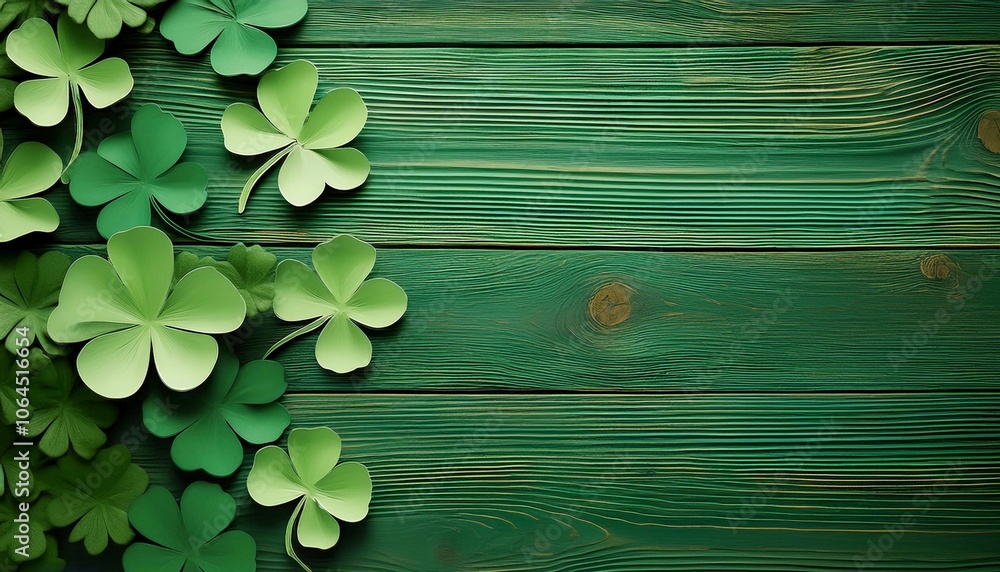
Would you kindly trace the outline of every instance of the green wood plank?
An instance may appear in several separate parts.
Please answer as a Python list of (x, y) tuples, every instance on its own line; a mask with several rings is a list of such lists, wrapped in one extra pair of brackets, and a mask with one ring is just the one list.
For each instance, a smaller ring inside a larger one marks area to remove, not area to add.
[[(203, 61), (169, 59), (161, 38), (153, 36), (128, 51), (138, 83), (130, 104), (155, 102), (182, 118), (191, 133), (188, 158), (203, 162), (213, 175), (208, 205), (188, 223), (194, 231), (229, 241), (313, 242), (337, 229), (380, 243), (439, 244), (528, 244), (693, 247), (837, 247), (851, 245), (1000, 245), (1000, 157), (987, 151), (975, 135), (981, 113), (1000, 106), (1000, 47), (524, 50), (448, 49), (285, 50), (280, 59), (310, 58), (322, 68), (322, 91), (341, 84), (358, 87), (371, 107), (370, 121), (356, 144), (372, 159), (373, 175), (361, 190), (345, 193), (330, 191), (316, 204), (300, 210), (290, 206), (277, 194), (276, 173), (264, 180), (243, 217), (236, 214), (237, 195), (246, 179), (263, 160), (240, 160), (223, 149), (219, 119), (228, 103), (253, 100), (253, 82), (220, 80)], [(64, 189), (49, 193), (66, 215), (57, 242), (95, 243), (96, 209), (71, 209)], [(102, 127), (97, 116), (87, 122), (97, 141)]]
[[(884, 251), (833, 253), (706, 253), (389, 249), (380, 251), (375, 275), (395, 279), (409, 293), (409, 312), (399, 325), (372, 335), (375, 357), (371, 368), (343, 377), (321, 369), (314, 358), (315, 334), (297, 340), (273, 355), (288, 368), (291, 388), (297, 391), (469, 391), (531, 390), (704, 391), (959, 390), (998, 387), (1000, 371), (1000, 251)], [(244, 360), (258, 359), (269, 346), (297, 327), (268, 316), (248, 323), (240, 333), (223, 337), (225, 345), (237, 348)], [(309, 262), (309, 248), (279, 248), (276, 255)], [(224, 249), (199, 247), (196, 252), (222, 257)], [(73, 256), (101, 250), (78, 247), (68, 249)]]
[[(310, 558), (319, 571), (496, 571), (635, 570), (729, 572), (827, 572), (835, 570), (990, 571), (1000, 562), (1000, 469), (995, 462), (1000, 454), (999, 398), (996, 394), (699, 396), (403, 395), (302, 395), (285, 398), (296, 427), (329, 425), (344, 437), (343, 459), (367, 464), (376, 486), (370, 516), (359, 525), (345, 526), (340, 543), (331, 553)], [(250, 502), (244, 489), (247, 465), (225, 486), (243, 502), (236, 526), (252, 532), (261, 547), (260, 571), (294, 570), (282, 547), (284, 523), (292, 509), (263, 509)], [(153, 482), (178, 488), (180, 475), (168, 463), (166, 442), (146, 443), (134, 449), (138, 463), (150, 470)], [(884, 547), (865, 565), (870, 542)]]

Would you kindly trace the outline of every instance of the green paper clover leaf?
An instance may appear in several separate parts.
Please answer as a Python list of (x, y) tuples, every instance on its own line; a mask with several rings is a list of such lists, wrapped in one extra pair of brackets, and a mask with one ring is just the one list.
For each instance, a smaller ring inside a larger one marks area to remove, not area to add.
[(282, 28), (294, 25), (305, 17), (308, 7), (307, 0), (180, 0), (164, 14), (160, 29), (162, 35), (173, 43), (178, 52), (185, 55), (193, 55), (201, 52), (212, 42), (217, 39), (211, 51), (211, 63), (217, 73), (224, 76), (247, 75), (258, 75), (273, 62), (277, 53), (277, 46), (274, 40), (259, 28)]
[(268, 355), (287, 340), (314, 330), (326, 323), (316, 343), (315, 353), (320, 366), (337, 373), (346, 373), (369, 365), (372, 355), (371, 342), (355, 322), (371, 328), (386, 328), (402, 318), (407, 306), (407, 295), (397, 284), (384, 278), (365, 279), (374, 267), (376, 253), (372, 246), (349, 235), (340, 235), (313, 250), (312, 259), (315, 272), (299, 261), (285, 259), (277, 267), (274, 307), (275, 315), (286, 321), (315, 320), (309, 324), (288, 336), (269, 350)]
[(149, 369), (151, 354), (160, 378), (166, 386), (176, 391), (188, 391), (200, 385), (208, 378), (216, 363), (219, 353), (218, 342), (210, 334), (228, 333), (240, 327), (245, 319), (246, 309), (242, 296), (222, 274), (211, 268), (199, 268), (187, 274), (170, 290), (174, 258), (172, 245), (166, 234), (152, 227), (138, 227), (112, 236), (107, 247), (109, 261), (97, 256), (85, 256), (75, 261), (68, 271), (58, 305), (49, 318), (50, 336), (57, 341), (69, 343), (89, 340), (77, 358), (78, 371), (85, 384), (98, 394), (108, 398), (124, 398), (132, 395), (140, 388)]
[[(5, 494), (0, 501), (0, 560), (13, 562), (18, 564), (39, 559), (48, 552), (48, 546), (51, 540), (45, 533), (52, 527), (45, 513), (45, 503), (31, 502), (27, 515), (30, 522), (27, 545), (22, 544), (15, 536), (20, 535), (20, 524), (14, 521), (21, 516), (20, 505), (25, 499), (16, 497), (12, 494)], [(23, 555), (26, 547), (27, 556)]]
[(276, 440), (290, 424), (290, 415), (283, 406), (275, 402), (287, 390), (283, 367), (276, 362), (260, 360), (251, 362), (240, 368), (238, 359), (231, 354), (223, 353), (212, 375), (206, 383), (194, 391), (171, 398), (172, 406), (168, 411), (163, 405), (163, 396), (152, 395), (143, 403), (144, 423), (151, 433), (162, 438), (177, 436), (171, 447), (171, 457), (178, 467), (186, 471), (201, 469), (216, 477), (225, 477), (234, 473), (243, 462), (243, 448), (237, 436), (253, 444), (263, 444)]
[(188, 214), (202, 207), (207, 199), (208, 173), (202, 165), (192, 162), (177, 164), (187, 145), (187, 137), (184, 127), (175, 117), (151, 103), (140, 108), (132, 118), (131, 131), (111, 136), (102, 141), (97, 151), (81, 154), (70, 172), (70, 193), (75, 201), (84, 206), (98, 206), (109, 202), (98, 217), (97, 224), (100, 234), (107, 238), (118, 232), (139, 226), (148, 226), (151, 221), (151, 205), (163, 216), (160, 206), (176, 214)]
[(49, 15), (61, 12), (61, 7), (50, 0), (5, 0), (0, 2), (0, 31), (5, 30), (11, 23), (15, 23), (19, 25), (25, 21), (32, 18), (44, 18)]
[(217, 485), (203, 482), (194, 482), (182, 494), (179, 507), (172, 494), (163, 487), (153, 486), (129, 508), (129, 518), (135, 529), (149, 540), (159, 544), (135, 543), (126, 549), (122, 559), (124, 572), (175, 571), (194, 572), (253, 572), (256, 568), (256, 543), (247, 532), (236, 530), (221, 532), (232, 523), (237, 508), (235, 500)]
[(53, 499), (45, 505), (47, 515), (53, 525), (63, 528), (76, 523), (68, 538), (72, 542), (83, 541), (88, 554), (95, 555), (105, 551), (110, 540), (120, 545), (129, 544), (134, 538), (134, 533), (129, 525), (128, 514), (129, 506), (146, 491), (150, 479), (144, 470), (131, 462), (130, 452), (125, 445), (116, 445), (98, 453), (92, 462), (85, 462), (73, 456), (62, 457), (58, 462), (59, 475), (53, 487)]
[[(8, 242), (32, 232), (52, 232), (59, 226), (59, 216), (55, 209), (46, 199), (34, 197), (26, 198), (45, 191), (58, 181), (63, 168), (61, 160), (56, 153), (46, 146), (35, 142), (24, 142), (16, 148), (8, 159), (0, 176), (0, 243)], [(3, 147), (2, 133), (0, 135), (0, 153)]]
[(222, 125), (226, 148), (234, 154), (251, 156), (282, 149), (249, 178), (240, 198), (239, 212), (243, 213), (251, 190), (260, 178), (279, 161), (284, 160), (279, 172), (278, 185), (282, 195), (292, 206), (301, 207), (316, 201), (327, 186), (340, 190), (355, 189), (367, 179), (371, 167), (367, 159), (359, 150), (341, 147), (353, 140), (361, 131), (367, 119), (367, 108), (360, 95), (354, 89), (342, 88), (331, 91), (309, 112), (318, 86), (318, 71), (311, 62), (299, 60), (264, 75), (258, 86), (258, 100), (263, 113), (250, 105), (239, 103), (230, 105), (223, 114)]
[(175, 281), (188, 272), (198, 267), (212, 267), (217, 269), (235, 285), (247, 304), (247, 318), (254, 318), (259, 314), (270, 310), (273, 302), (274, 292), (275, 268), (277, 264), (276, 256), (259, 246), (255, 245), (248, 248), (242, 243), (238, 243), (230, 251), (226, 261), (219, 261), (207, 256), (200, 259), (194, 253), (186, 252), (178, 253), (175, 263)]
[(90, 459), (108, 439), (103, 430), (109, 428), (119, 416), (115, 406), (97, 395), (80, 383), (70, 362), (63, 358), (55, 360), (32, 378), (33, 398), (31, 403), (33, 410), (29, 425), (28, 437), (35, 438), (42, 435), (38, 445), (41, 451), (51, 457), (61, 457), (66, 454), (71, 444), (74, 452), (85, 459)]
[(354, 461), (337, 465), (341, 451), (341, 439), (333, 430), (326, 427), (308, 429), (300, 428), (293, 429), (288, 438), (288, 453), (276, 446), (264, 447), (257, 452), (247, 480), (248, 492), (257, 503), (269, 507), (284, 504), (300, 498), (286, 529), (286, 550), (305, 570), (309, 570), (295, 554), (291, 541), (293, 524), (298, 520), (296, 535), (300, 544), (306, 547), (327, 550), (339, 541), (340, 527), (335, 517), (348, 522), (358, 522), (367, 515), (372, 494), (372, 483), (367, 467)]
[(147, 15), (147, 11), (165, 0), (58, 0), (60, 4), (68, 6), (68, 15), (78, 24), (86, 23), (90, 30), (97, 38), (108, 39), (118, 36), (121, 31), (123, 24), (133, 28), (137, 28), (143, 33), (151, 32), (155, 24), (154, 20)]
[(49, 317), (57, 302), (59, 293), (72, 259), (60, 252), (47, 252), (38, 257), (24, 250), (15, 258), (7, 256), (0, 258), (0, 336), (7, 336), (5, 346), (9, 352), (16, 353), (18, 340), (26, 327), (29, 346), (37, 341), (48, 355), (62, 355), (66, 351), (49, 338), (47, 324)]

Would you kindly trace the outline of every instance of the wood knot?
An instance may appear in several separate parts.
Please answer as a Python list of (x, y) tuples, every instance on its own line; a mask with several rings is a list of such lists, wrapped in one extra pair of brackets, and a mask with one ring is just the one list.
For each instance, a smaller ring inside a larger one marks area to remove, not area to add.
[(977, 134), (979, 138), (987, 149), (993, 153), (1000, 154), (1000, 111), (994, 110), (990, 110), (983, 114), (978, 125)]
[(613, 327), (627, 320), (631, 312), (630, 296), (635, 291), (623, 284), (615, 282), (601, 287), (595, 293), (590, 300), (588, 305), (589, 311), (594, 320), (606, 327)]
[(920, 269), (923, 275), (929, 279), (936, 280), (946, 280), (951, 278), (953, 271), (960, 271), (960, 266), (944, 254), (935, 254), (922, 259), (920, 263)]

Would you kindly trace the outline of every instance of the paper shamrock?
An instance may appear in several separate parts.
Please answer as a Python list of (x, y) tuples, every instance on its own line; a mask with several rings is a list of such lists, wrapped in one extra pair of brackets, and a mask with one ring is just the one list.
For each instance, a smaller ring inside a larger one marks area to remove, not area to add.
[(173, 43), (178, 52), (185, 55), (194, 55), (205, 49), (212, 41), (217, 39), (211, 51), (211, 63), (216, 72), (224, 76), (247, 75), (257, 75), (273, 62), (278, 51), (274, 39), (258, 28), (282, 28), (294, 25), (305, 17), (308, 7), (306, 0), (180, 0), (164, 14), (160, 28), (162, 35)]
[[(14, 521), (21, 516), (20, 505), (26, 499), (16, 497), (12, 494), (4, 494), (0, 500), (0, 562), (20, 563), (40, 559), (48, 550), (50, 539), (45, 533), (51, 528), (51, 524), (46, 516), (43, 503), (31, 502), (27, 513), (30, 524), (27, 536), (27, 544), (23, 543), (15, 536), (20, 536), (20, 524)], [(17, 566), (16, 570), (22, 570), (22, 566)]]
[(49, 457), (60, 457), (66, 454), (70, 446), (80, 457), (90, 459), (108, 439), (103, 430), (111, 426), (118, 417), (117, 408), (111, 403), (95, 394), (80, 382), (70, 362), (63, 357), (50, 362), (32, 378), (31, 384), (34, 389), (32, 404), (33, 412), (30, 420), (28, 437), (33, 439), (42, 435), (37, 447)]
[(102, 39), (109, 39), (118, 36), (124, 24), (132, 28), (138, 28), (140, 32), (145, 33), (152, 31), (155, 21), (147, 15), (147, 11), (166, 0), (58, 0), (60, 4), (68, 6), (68, 15), (78, 24), (86, 24), (95, 36)]
[(46, 127), (58, 124), (66, 117), (72, 99), (76, 117), (76, 139), (66, 168), (73, 164), (80, 152), (83, 140), (83, 120), (81, 92), (95, 108), (105, 108), (124, 98), (132, 91), (133, 81), (127, 62), (119, 58), (109, 58), (92, 64), (104, 51), (104, 41), (94, 37), (86, 27), (75, 23), (64, 12), (58, 20), (58, 41), (50, 25), (40, 18), (29, 19), (9, 35), (7, 43), (8, 57), (25, 71), (47, 78), (21, 82), (15, 90), (15, 106), (19, 112), (37, 125)]
[(7, 336), (5, 346), (9, 352), (15, 352), (20, 334), (26, 328), (29, 345), (34, 345), (36, 341), (49, 355), (61, 355), (66, 351), (49, 338), (47, 322), (57, 302), (59, 293), (71, 261), (68, 256), (60, 252), (47, 252), (38, 257), (24, 250), (15, 259), (12, 255), (0, 256), (0, 336)]
[(268, 351), (268, 355), (285, 342), (325, 325), (318, 338), (315, 353), (320, 366), (338, 373), (346, 373), (369, 365), (372, 355), (371, 342), (355, 322), (371, 328), (383, 328), (392, 325), (404, 314), (407, 304), (407, 295), (396, 283), (383, 278), (365, 279), (374, 267), (376, 253), (372, 246), (349, 235), (340, 235), (313, 250), (312, 259), (316, 273), (300, 261), (284, 260), (278, 265), (276, 278), (274, 308), (275, 315), (286, 321), (314, 320), (309, 324), (287, 336)]
[(182, 494), (179, 507), (172, 494), (163, 487), (153, 486), (129, 508), (129, 519), (137, 532), (159, 545), (137, 542), (127, 548), (122, 559), (124, 572), (174, 571), (193, 572), (253, 572), (256, 568), (256, 543), (249, 534), (238, 530), (221, 532), (233, 522), (237, 507), (235, 500), (217, 485), (203, 482), (194, 482)]
[(264, 75), (258, 86), (258, 100), (263, 113), (250, 105), (239, 103), (230, 105), (223, 114), (222, 125), (226, 148), (232, 153), (251, 156), (282, 149), (251, 176), (241, 194), (238, 210), (242, 213), (252, 189), (263, 175), (279, 161), (285, 160), (279, 172), (278, 185), (282, 196), (292, 205), (299, 207), (315, 202), (327, 186), (340, 190), (354, 189), (366, 180), (370, 170), (369, 162), (361, 152), (352, 148), (342, 148), (359, 134), (367, 119), (367, 108), (357, 91), (347, 88), (332, 90), (309, 112), (318, 86), (318, 71), (311, 62), (299, 60)]
[(99, 554), (107, 548), (109, 540), (124, 546), (133, 540), (135, 534), (130, 527), (127, 512), (131, 503), (145, 491), (149, 483), (148, 475), (142, 468), (132, 463), (130, 453), (126, 445), (116, 445), (98, 452), (93, 462), (85, 462), (71, 455), (58, 460), (58, 476), (52, 486), (53, 499), (45, 505), (47, 515), (53, 525), (63, 528), (76, 523), (69, 536), (70, 543), (83, 540), (87, 552), (92, 555)]
[(290, 416), (286, 409), (275, 401), (281, 397), (287, 387), (282, 366), (276, 362), (260, 360), (251, 362), (240, 368), (238, 359), (230, 353), (222, 353), (212, 375), (207, 382), (197, 389), (188, 393), (172, 396), (170, 409), (163, 408), (164, 398), (153, 393), (143, 404), (144, 423), (151, 433), (163, 438), (176, 436), (171, 448), (171, 458), (178, 467), (186, 471), (202, 469), (216, 477), (226, 477), (235, 472), (243, 462), (243, 449), (238, 436), (251, 443), (260, 445), (276, 440), (290, 424)]
[[(62, 163), (57, 154), (43, 144), (32, 142), (26, 142), (17, 146), (7, 161), (0, 176), (0, 243), (8, 242), (32, 232), (51, 232), (59, 226), (59, 217), (53, 206), (45, 199), (35, 197), (27, 198), (46, 190), (58, 181), (62, 170)], [(3, 149), (3, 137), (0, 133), (0, 155)]]
[(140, 226), (148, 226), (151, 221), (151, 205), (165, 219), (161, 207), (176, 214), (188, 214), (202, 207), (207, 198), (208, 173), (202, 165), (192, 162), (177, 164), (187, 145), (187, 137), (184, 127), (175, 117), (151, 103), (140, 108), (132, 118), (131, 131), (114, 135), (102, 141), (96, 152), (83, 153), (69, 172), (71, 197), (78, 203), (85, 206), (98, 206), (110, 202), (98, 215), (97, 226), (102, 236), (108, 238), (117, 232)]
[(271, 309), (274, 296), (275, 269), (277, 262), (276, 256), (259, 246), (255, 245), (248, 248), (242, 243), (237, 243), (230, 251), (226, 261), (219, 261), (207, 256), (200, 259), (194, 253), (182, 252), (177, 255), (175, 262), (175, 280), (179, 280), (185, 274), (193, 269), (206, 266), (216, 268), (235, 285), (247, 304), (247, 317), (252, 318)]
[(62, 10), (60, 6), (56, 4), (51, 0), (4, 0), (0, 2), (0, 31), (5, 30), (10, 24), (15, 23), (19, 25), (29, 18), (43, 18), (51, 14), (55, 14)]
[(112, 235), (107, 248), (109, 261), (97, 256), (84, 256), (73, 263), (67, 274), (58, 304), (49, 319), (50, 336), (57, 341), (68, 343), (90, 340), (81, 350), (77, 360), (78, 371), (85, 384), (98, 394), (111, 399), (132, 396), (141, 386), (149, 368), (151, 354), (160, 378), (166, 386), (176, 391), (188, 391), (202, 384), (215, 366), (219, 353), (218, 342), (210, 334), (231, 332), (242, 325), (246, 312), (244, 300), (233, 285), (214, 268), (200, 268), (186, 274), (169, 293), (174, 261), (173, 247), (165, 233), (152, 227), (139, 227)]
[(292, 528), (297, 519), (296, 536), (300, 544), (308, 548), (328, 549), (336, 544), (340, 535), (340, 526), (335, 517), (348, 522), (358, 522), (367, 515), (372, 493), (372, 482), (367, 468), (360, 463), (350, 462), (337, 465), (341, 451), (341, 440), (333, 430), (326, 427), (308, 429), (300, 428), (293, 429), (288, 438), (288, 453), (276, 446), (264, 447), (257, 452), (247, 480), (248, 491), (255, 501), (264, 506), (276, 506), (301, 498), (287, 524), (285, 541), (288, 554), (305, 569), (310, 570), (296, 555), (292, 543)]

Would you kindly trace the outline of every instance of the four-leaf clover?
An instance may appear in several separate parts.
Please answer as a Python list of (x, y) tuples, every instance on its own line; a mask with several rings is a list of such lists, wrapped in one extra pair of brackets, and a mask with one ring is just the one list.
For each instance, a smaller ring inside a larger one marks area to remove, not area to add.
[[(59, 226), (59, 216), (51, 204), (45, 199), (31, 196), (46, 190), (58, 181), (63, 168), (61, 160), (56, 153), (46, 146), (35, 142), (26, 142), (19, 145), (10, 156), (0, 175), (0, 243), (8, 242), (32, 232), (51, 232)], [(0, 133), (0, 154), (3, 148), (3, 139)]]
[(278, 362), (261, 360), (251, 362), (240, 368), (238, 359), (230, 353), (223, 353), (210, 379), (199, 388), (191, 392), (171, 397), (171, 408), (165, 409), (163, 397), (153, 394), (143, 404), (144, 422), (152, 434), (162, 438), (177, 436), (171, 447), (171, 456), (177, 466), (186, 472), (201, 469), (216, 477), (226, 477), (235, 472), (243, 461), (243, 448), (237, 436), (253, 444), (263, 444), (276, 440), (290, 424), (290, 415), (283, 406), (275, 402), (286, 390), (283, 367)]
[(155, 24), (154, 20), (148, 16), (146, 10), (154, 7), (166, 0), (58, 0), (60, 4), (68, 6), (68, 15), (76, 22), (80, 24), (86, 23), (96, 37), (104, 39), (114, 38), (120, 33), (123, 24), (133, 28), (138, 28), (143, 34), (151, 31)]
[(164, 14), (160, 29), (163, 36), (174, 43), (175, 47), (181, 54), (193, 55), (202, 51), (214, 40), (218, 38), (211, 51), (211, 63), (216, 72), (223, 76), (248, 75), (257, 75), (273, 62), (277, 53), (277, 47), (273, 39), (258, 28), (282, 28), (294, 25), (305, 17), (308, 7), (307, 0), (180, 0)]
[(111, 236), (107, 249), (110, 261), (91, 255), (76, 260), (68, 271), (58, 305), (49, 318), (50, 336), (57, 341), (70, 343), (90, 340), (79, 353), (77, 364), (81, 379), (97, 394), (111, 398), (125, 398), (137, 392), (146, 377), (152, 355), (159, 376), (166, 386), (176, 391), (188, 391), (202, 384), (213, 370), (219, 354), (218, 342), (209, 334), (229, 333), (241, 326), (245, 318), (246, 306), (238, 291), (221, 273), (211, 268), (199, 268), (185, 275), (169, 293), (174, 259), (172, 243), (163, 232), (151, 227), (139, 227)]
[(296, 535), (300, 544), (308, 548), (328, 549), (336, 544), (340, 535), (340, 526), (335, 517), (348, 522), (358, 522), (367, 515), (372, 494), (372, 482), (367, 468), (360, 463), (350, 462), (337, 465), (341, 451), (341, 440), (334, 430), (324, 427), (310, 429), (296, 428), (290, 434), (288, 440), (288, 453), (276, 446), (265, 447), (258, 451), (247, 480), (248, 491), (255, 501), (264, 506), (276, 506), (301, 498), (290, 519), (286, 531), (286, 550), (293, 559), (308, 570), (295, 553), (291, 541), (293, 526), (297, 519)]
[(62, 355), (65, 350), (50, 339), (47, 324), (49, 317), (57, 303), (60, 290), (71, 262), (67, 255), (56, 251), (47, 252), (38, 257), (24, 250), (15, 258), (11, 256), (0, 256), (0, 337), (6, 336), (6, 349), (12, 353), (17, 350), (16, 341), (22, 336), (17, 332), (27, 330), (27, 338), (32, 345), (36, 340), (48, 355)]
[(367, 109), (360, 95), (354, 89), (342, 88), (331, 91), (309, 112), (318, 86), (318, 71), (311, 62), (299, 60), (264, 75), (258, 86), (258, 100), (263, 113), (250, 105), (238, 103), (229, 106), (223, 114), (222, 125), (226, 148), (235, 154), (251, 156), (282, 149), (252, 175), (242, 191), (239, 203), (239, 212), (243, 213), (251, 190), (260, 178), (279, 161), (284, 159), (278, 178), (278, 186), (283, 197), (292, 205), (299, 207), (315, 202), (327, 186), (340, 190), (355, 189), (367, 179), (370, 169), (369, 161), (359, 150), (341, 147), (359, 135), (367, 119)]
[(177, 164), (187, 145), (187, 136), (183, 125), (173, 116), (151, 103), (139, 109), (132, 118), (132, 131), (114, 135), (102, 141), (96, 152), (83, 153), (70, 171), (70, 192), (76, 202), (85, 206), (98, 206), (110, 202), (98, 215), (97, 226), (102, 236), (108, 238), (117, 232), (140, 226), (148, 226), (151, 221), (151, 205), (165, 218), (160, 206), (176, 214), (188, 214), (200, 208), (207, 199), (208, 173), (202, 165), (192, 162)]
[(407, 295), (396, 283), (383, 278), (365, 279), (374, 267), (376, 253), (372, 246), (349, 235), (340, 235), (313, 250), (312, 259), (316, 273), (300, 261), (284, 260), (278, 265), (275, 290), (274, 311), (276, 316), (285, 321), (315, 320), (299, 330), (289, 335), (269, 350), (268, 355), (285, 342), (299, 335), (310, 332), (326, 324), (317, 341), (315, 354), (321, 366), (337, 373), (346, 373), (369, 365), (372, 355), (371, 342), (355, 322), (371, 328), (383, 328), (392, 325), (404, 314), (407, 304)]
[(122, 559), (124, 572), (173, 571), (196, 572), (253, 572), (256, 568), (256, 543), (248, 533), (237, 530), (222, 532), (232, 521), (237, 509), (235, 500), (217, 485), (203, 482), (194, 482), (182, 494), (179, 507), (172, 494), (163, 487), (153, 486), (129, 508), (128, 515), (133, 527), (149, 540), (160, 544), (135, 543), (127, 548)]

